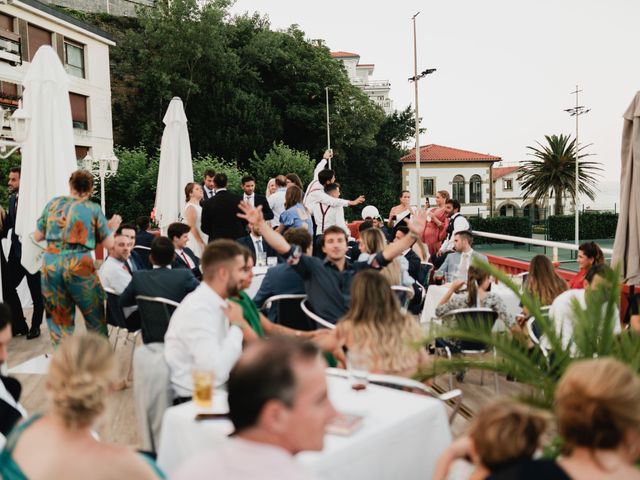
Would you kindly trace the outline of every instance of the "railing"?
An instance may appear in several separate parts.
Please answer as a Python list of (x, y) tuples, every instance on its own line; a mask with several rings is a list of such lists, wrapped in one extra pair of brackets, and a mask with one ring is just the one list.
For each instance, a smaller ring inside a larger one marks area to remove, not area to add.
[[(575, 244), (527, 238), (515, 236), (492, 233), (489, 232), (473, 231), (473, 234), (485, 238), (489, 238), (511, 242), (552, 248), (552, 262), (558, 262), (558, 250), (561, 249), (573, 251), (577, 251), (580, 247)], [(611, 256), (614, 250), (610, 249), (602, 248), (602, 250), (605, 256)]]

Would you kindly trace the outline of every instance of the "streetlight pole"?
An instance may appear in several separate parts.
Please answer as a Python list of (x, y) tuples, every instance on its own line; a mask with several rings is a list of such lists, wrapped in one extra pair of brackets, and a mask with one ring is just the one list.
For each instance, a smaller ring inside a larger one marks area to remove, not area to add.
[(579, 86), (577, 84), (575, 91), (570, 93), (575, 96), (576, 103), (574, 108), (565, 109), (566, 112), (575, 117), (575, 143), (574, 148), (575, 170), (574, 206), (575, 220), (575, 246), (579, 245), (579, 116), (587, 113), (591, 110), (579, 105), (579, 93), (583, 90), (579, 90)]
[(420, 14), (420, 10), (412, 17), (413, 27), (413, 39), (414, 61), (414, 83), (415, 105), (415, 146), (416, 168), (416, 184), (415, 195), (416, 207), (420, 208), (420, 163), (420, 141), (419, 136), (420, 132), (419, 125), (419, 120), (418, 87), (417, 54), (417, 44), (416, 21), (416, 17)]
[[(327, 136), (327, 150), (331, 150), (330, 135), (330, 128), (329, 105), (329, 87), (327, 86), (325, 87), (326, 99), (326, 114)], [(328, 160), (328, 168), (331, 169), (331, 155)]]

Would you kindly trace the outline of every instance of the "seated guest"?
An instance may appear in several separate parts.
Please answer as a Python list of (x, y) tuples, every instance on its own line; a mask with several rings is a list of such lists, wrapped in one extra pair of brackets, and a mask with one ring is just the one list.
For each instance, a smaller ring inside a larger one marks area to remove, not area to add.
[(151, 248), (151, 242), (157, 237), (153, 234), (148, 231), (150, 227), (150, 218), (147, 216), (141, 216), (137, 218), (136, 223), (138, 230), (135, 237), (135, 245), (145, 246)]
[[(305, 290), (304, 283), (300, 281), (300, 276), (295, 272), (291, 266), (286, 263), (282, 263), (269, 269), (266, 274), (258, 291), (253, 300), (260, 309), (266, 300), (271, 297), (276, 295), (291, 294), (305, 294)], [(306, 228), (290, 228), (284, 234), (284, 238), (289, 244), (299, 246), (304, 255), (311, 255), (312, 251), (312, 239)], [(277, 308), (273, 306), (267, 311), (267, 316), (273, 323), (279, 323)]]
[(580, 289), (584, 288), (584, 279), (589, 269), (594, 265), (604, 264), (605, 262), (603, 253), (599, 246), (594, 242), (585, 242), (579, 246), (577, 262), (579, 266), (579, 272), (573, 277), (569, 283), (569, 289)]
[(331, 344), (325, 340), (321, 340), (323, 335), (335, 335), (335, 357), (343, 358), (341, 351), (346, 347), (348, 352), (357, 352), (368, 356), (371, 372), (411, 377), (420, 369), (426, 366), (429, 360), (425, 348), (414, 346), (425, 335), (413, 316), (401, 312), (400, 305), (387, 279), (374, 270), (362, 272), (355, 276), (352, 285), (351, 306), (334, 331), (322, 331), (317, 340), (326, 348)]
[[(21, 385), (19, 381), (14, 378), (0, 375), (0, 435), (6, 437), (15, 425), (21, 420), (27, 416), (26, 412), (19, 402), (21, 391)], [(12, 338), (11, 321), (11, 312), (8, 305), (0, 303), (0, 368), (8, 362), (8, 346)]]
[(173, 242), (175, 253), (175, 257), (171, 265), (173, 269), (183, 268), (187, 268), (191, 270), (193, 274), (198, 280), (202, 280), (202, 273), (200, 269), (200, 261), (193, 251), (188, 247), (190, 227), (188, 225), (178, 222), (169, 225), (167, 232), (167, 236)]
[(238, 295), (244, 275), (244, 261), (241, 246), (232, 240), (222, 239), (209, 243), (205, 248), (202, 258), (203, 281), (198, 288), (187, 296), (173, 314), (165, 338), (165, 358), (170, 369), (172, 387), (176, 397), (176, 403), (190, 400), (193, 388), (192, 379), (192, 370), (197, 366), (201, 368), (211, 368), (215, 373), (215, 383), (217, 387), (225, 384), (228, 378), (229, 372), (241, 353), (244, 334), (252, 337), (253, 331), (243, 318), (242, 310), (237, 304), (226, 301), (229, 297)]
[(280, 216), (279, 221), (278, 232), (281, 233), (288, 228), (299, 228), (303, 227), (307, 228), (310, 234), (313, 234), (313, 225), (311, 216), (303, 204), (302, 205), (303, 191), (298, 187), (294, 185), (288, 187), (285, 194), (285, 209)]
[(164, 477), (152, 460), (127, 447), (98, 440), (92, 432), (97, 420), (106, 410), (108, 398), (112, 390), (116, 367), (114, 355), (107, 339), (94, 333), (83, 333), (65, 338), (53, 355), (46, 380), (46, 392), (51, 406), (47, 414), (33, 416), (13, 429), (0, 456), (0, 477), (7, 479), (43, 479), (54, 478), (77, 479), (111, 479), (115, 478), (156, 479)]
[[(573, 334), (575, 319), (574, 304), (576, 300), (581, 309), (586, 309), (588, 298), (596, 292), (601, 284), (606, 286), (606, 278), (610, 271), (610, 267), (603, 264), (598, 264), (591, 267), (584, 278), (584, 284), (582, 289), (574, 289), (568, 290), (558, 296), (553, 302), (549, 311), (549, 316), (552, 320), (564, 348), (573, 341)], [(613, 327), (614, 333), (619, 333), (621, 330), (618, 307), (616, 304), (614, 311), (614, 320)], [(547, 338), (543, 338), (543, 342), (549, 347)]]
[[(388, 280), (391, 285), (395, 285), (412, 286), (415, 280), (409, 275), (409, 264), (404, 254), (395, 258), (386, 266), (379, 271)], [(378, 253), (383, 251), (386, 246), (386, 241), (381, 230), (374, 228), (363, 231), (360, 237), (360, 248), (362, 252), (357, 261), (368, 261)]]
[(326, 256), (325, 262), (315, 257), (304, 256), (298, 246), (292, 247), (279, 233), (268, 228), (260, 210), (243, 202), (240, 207), (243, 213), (239, 216), (252, 224), (260, 225), (261, 231), (266, 241), (279, 253), (284, 256), (304, 281), (309, 302), (315, 313), (333, 324), (347, 312), (350, 301), (351, 284), (357, 272), (370, 268), (381, 269), (413, 244), (415, 237), (424, 230), (425, 217), (424, 213), (414, 216), (408, 225), (412, 234), (399, 241), (389, 245), (381, 252), (367, 262), (348, 262), (346, 257), (347, 249), (347, 236), (343, 230), (336, 226), (328, 228), (324, 233), (322, 249)]
[(238, 239), (237, 242), (249, 249), (253, 257), (255, 264), (256, 258), (256, 252), (266, 253), (268, 257), (278, 257), (277, 252), (268, 244), (264, 241), (260, 232), (259, 228), (254, 227), (250, 227), (251, 234)]
[[(525, 285), (523, 285), (523, 290), (539, 300), (541, 305), (548, 306), (561, 294), (567, 290), (567, 282), (557, 274), (553, 265), (549, 258), (544, 255), (536, 255), (531, 259)], [(518, 317), (524, 320), (528, 315), (527, 307), (523, 307), (523, 315)], [(520, 324), (522, 320), (518, 320)]]
[(134, 225), (128, 224), (121, 224), (119, 230), (128, 240), (129, 244), (130, 252), (128, 263), (132, 271), (151, 268), (149, 267), (151, 266), (146, 264), (144, 259), (138, 252), (134, 250), (136, 239), (136, 229)]
[[(349, 247), (347, 255), (348, 259), (352, 261), (357, 261), (361, 253), (359, 238), (358, 237), (358, 241), (348, 241), (348, 247)], [(361, 236), (364, 231), (368, 229), (373, 228), (373, 222), (370, 220), (365, 220), (358, 225), (358, 236)], [(315, 256), (318, 256), (324, 260), (324, 253), (322, 253), (323, 239), (322, 237), (317, 237), (316, 248), (320, 253)]]
[[(173, 243), (166, 237), (156, 237), (151, 245), (150, 260), (154, 267), (152, 270), (134, 272), (131, 281), (119, 298), (120, 305), (124, 308), (136, 305), (136, 296), (140, 295), (166, 298), (179, 303), (200, 284), (189, 269), (171, 269), (171, 264), (175, 256)], [(167, 326), (164, 322), (148, 324), (148, 320), (156, 320), (151, 310), (145, 315), (145, 307), (149, 308), (148, 304), (143, 304), (139, 309), (143, 343), (164, 342)]]
[[(484, 479), (489, 475), (511, 467), (515, 464), (532, 459), (534, 454), (540, 445), (541, 435), (545, 432), (548, 420), (547, 415), (523, 404), (510, 400), (500, 400), (483, 407), (473, 419), (467, 434), (457, 439), (440, 455), (433, 478), (435, 480), (444, 480), (452, 476), (456, 478)], [(470, 464), (466, 459), (472, 460)]]
[[(491, 278), (488, 273), (476, 267), (471, 266), (468, 270), (468, 276), (467, 280), (455, 280), (451, 285), (446, 293), (442, 298), (435, 312), (436, 316), (441, 317), (451, 311), (464, 308), (473, 308), (477, 307), (490, 308), (494, 310), (498, 313), (497, 322), (502, 322), (498, 329), (511, 328), (515, 325), (515, 320), (507, 311), (506, 307), (502, 299), (497, 294), (490, 292), (491, 284)], [(467, 293), (457, 293), (466, 284), (467, 289)]]
[(245, 341), (258, 338), (263, 338), (267, 336), (282, 335), (304, 336), (308, 337), (312, 336), (312, 332), (304, 332), (273, 323), (269, 320), (260, 312), (252, 299), (243, 291), (249, 288), (254, 275), (253, 273), (254, 261), (248, 249), (243, 248), (243, 255), (245, 262), (244, 273), (246, 274), (241, 282), (241, 289), (236, 296), (230, 296), (230, 300), (238, 304), (242, 308), (244, 320), (251, 326), (255, 334), (252, 338), (245, 337)]
[(523, 461), (486, 478), (493, 480), (570, 480), (613, 479), (640, 480), (640, 472), (636, 465), (640, 440), (640, 378), (630, 367), (612, 358), (600, 358), (573, 362), (564, 373), (555, 390), (555, 413), (558, 434), (563, 440), (561, 456), (554, 460), (544, 459)]
[(467, 276), (467, 272), (472, 263), (473, 259), (476, 258), (488, 263), (487, 257), (474, 251), (472, 248), (473, 239), (472, 234), (468, 231), (461, 231), (454, 234), (454, 252), (448, 255), (441, 267), (437, 270), (435, 275), (446, 275), (450, 276), (452, 280), (466, 280)]
[(324, 442), (325, 428), (337, 414), (328, 397), (323, 361), (316, 346), (311, 343), (292, 338), (277, 337), (249, 345), (230, 373), (228, 387), (229, 416), (235, 430), (234, 434), (227, 443), (192, 457), (175, 473), (174, 480), (203, 480), (212, 478), (212, 473), (217, 478), (232, 480), (258, 479), (309, 480), (313, 478), (293, 457), (301, 451), (322, 451)]
[[(415, 280), (420, 280), (420, 274), (421, 264), (424, 262), (428, 262), (429, 258), (427, 246), (420, 240), (414, 244), (412, 248), (408, 249), (404, 252), (404, 256), (409, 263), (409, 273)], [(397, 228), (393, 241), (401, 239), (409, 233), (406, 226), (401, 225)]]

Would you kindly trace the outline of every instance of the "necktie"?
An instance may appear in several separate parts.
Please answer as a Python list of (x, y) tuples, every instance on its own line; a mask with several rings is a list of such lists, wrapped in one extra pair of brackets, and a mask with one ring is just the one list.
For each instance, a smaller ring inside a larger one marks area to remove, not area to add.
[(132, 271), (130, 266), (128, 262), (129, 261), (125, 261), (123, 267), (129, 274), (132, 274)]
[(263, 251), (262, 241), (260, 240), (256, 240), (258, 241), (255, 241), (256, 248), (256, 252), (262, 253), (264, 250)]
[(254, 206), (253, 196), (249, 196), (245, 195), (245, 202), (249, 203), (252, 206)]
[(187, 266), (187, 267), (191, 268), (190, 262), (189, 261), (187, 257), (184, 252), (183, 250), (181, 253), (181, 254)]

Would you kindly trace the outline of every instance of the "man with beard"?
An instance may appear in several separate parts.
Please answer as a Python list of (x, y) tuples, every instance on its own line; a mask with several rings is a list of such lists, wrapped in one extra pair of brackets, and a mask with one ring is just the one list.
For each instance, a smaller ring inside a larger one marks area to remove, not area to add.
[(241, 354), (244, 335), (251, 332), (251, 327), (244, 319), (241, 307), (235, 303), (226, 301), (229, 297), (238, 295), (245, 263), (240, 245), (233, 241), (222, 239), (208, 244), (201, 257), (203, 280), (198, 288), (186, 296), (171, 318), (165, 337), (165, 358), (169, 367), (171, 383), (174, 394), (174, 404), (182, 403), (191, 399), (193, 387), (192, 372), (195, 367), (207, 369), (214, 372), (215, 387), (219, 387), (226, 383), (231, 369)]

